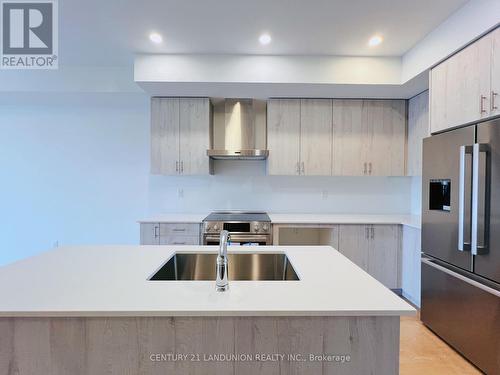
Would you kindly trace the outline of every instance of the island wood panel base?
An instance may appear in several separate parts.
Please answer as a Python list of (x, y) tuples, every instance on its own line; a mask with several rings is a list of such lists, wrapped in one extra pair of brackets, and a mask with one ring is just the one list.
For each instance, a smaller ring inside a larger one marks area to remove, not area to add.
[[(45, 374), (57, 375), (132, 374), (177, 374), (201, 374), (205, 375), (244, 374), (343, 374), (348, 375), (371, 374), (391, 375), (399, 372), (399, 316), (362, 317), (173, 317), (89, 318), (0, 318), (0, 374), (36, 375)], [(322, 355), (349, 355), (351, 360), (343, 362), (329, 362), (325, 360), (310, 360), (309, 354)], [(235, 353), (241, 357), (239, 361), (216, 361), (211, 359), (218, 354), (230, 355)], [(256, 355), (270, 356), (274, 354), (284, 354), (286, 359), (279, 361), (256, 359)], [(189, 355), (182, 360), (170, 361), (164, 360), (168, 354)], [(295, 361), (288, 360), (288, 355), (296, 355)]]

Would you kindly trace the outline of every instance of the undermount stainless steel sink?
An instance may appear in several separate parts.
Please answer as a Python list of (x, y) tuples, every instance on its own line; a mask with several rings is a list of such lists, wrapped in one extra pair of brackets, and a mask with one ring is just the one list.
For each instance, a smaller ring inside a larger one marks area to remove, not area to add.
[[(228, 255), (229, 270), (228, 274), (229, 280), (246, 280), (265, 281), (263, 280), (287, 281), (300, 280), (292, 265), (285, 254), (279, 253), (240, 253), (234, 254), (232, 253)], [(216, 262), (217, 254), (213, 253), (175, 253), (149, 280), (153, 281), (170, 280), (186, 281), (205, 280), (216, 280)]]

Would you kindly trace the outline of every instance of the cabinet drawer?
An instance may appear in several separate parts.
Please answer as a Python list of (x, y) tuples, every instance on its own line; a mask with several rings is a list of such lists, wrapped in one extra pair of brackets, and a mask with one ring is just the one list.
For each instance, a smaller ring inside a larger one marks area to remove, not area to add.
[(200, 224), (192, 223), (160, 223), (160, 236), (172, 235), (193, 236), (199, 236), (200, 232)]
[(177, 235), (173, 234), (175, 235), (169, 235), (161, 236), (160, 239), (160, 245), (199, 245), (200, 243), (200, 237), (198, 236), (189, 236)]

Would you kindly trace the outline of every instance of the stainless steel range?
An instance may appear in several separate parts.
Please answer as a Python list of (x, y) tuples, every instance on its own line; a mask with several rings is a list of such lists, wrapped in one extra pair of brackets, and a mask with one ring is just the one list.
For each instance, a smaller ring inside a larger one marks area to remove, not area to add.
[(231, 244), (242, 245), (272, 245), (272, 234), (271, 221), (267, 213), (259, 212), (227, 211), (229, 212), (214, 212), (207, 216), (203, 221), (203, 241), (204, 245), (219, 245), (220, 232), (224, 229), (230, 232)]

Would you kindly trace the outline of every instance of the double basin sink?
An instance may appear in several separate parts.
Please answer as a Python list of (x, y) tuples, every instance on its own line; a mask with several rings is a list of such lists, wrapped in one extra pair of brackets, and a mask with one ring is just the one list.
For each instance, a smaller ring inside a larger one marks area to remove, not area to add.
[[(228, 274), (229, 280), (262, 281), (288, 281), (299, 280), (297, 273), (286, 255), (282, 253), (232, 253), (228, 255)], [(148, 280), (155, 281), (164, 281), (168, 280), (179, 281), (191, 281), (216, 280), (216, 262), (217, 254), (211, 253), (176, 253)]]

